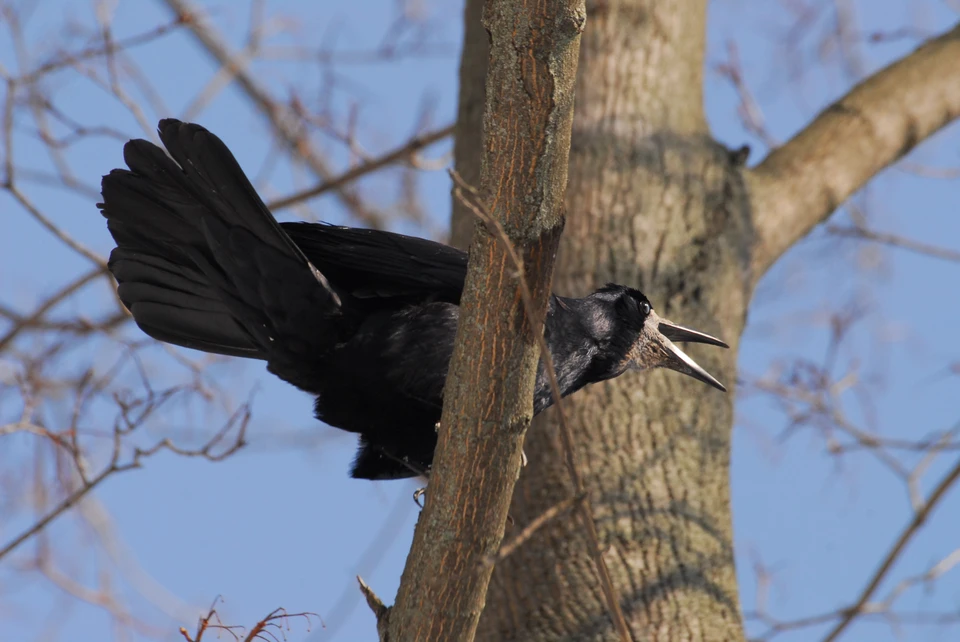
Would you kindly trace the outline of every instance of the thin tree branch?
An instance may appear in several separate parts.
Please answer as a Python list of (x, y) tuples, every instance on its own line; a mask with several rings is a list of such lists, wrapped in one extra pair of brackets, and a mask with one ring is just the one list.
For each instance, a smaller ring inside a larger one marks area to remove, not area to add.
[(24, 542), (44, 529), (47, 525), (72, 507), (114, 473), (131, 469), (128, 465), (121, 466), (114, 460), (109, 466), (104, 469), (95, 477), (70, 494), (55, 507), (10, 541), (0, 549), (0, 560), (14, 550)]
[(913, 519), (908, 523), (871, 578), (855, 603), (846, 609), (840, 622), (824, 637), (823, 642), (834, 642), (857, 616), (863, 613), (865, 606), (908, 544), (930, 516), (940, 501), (951, 487), (960, 479), (960, 459), (954, 466), (940, 481), (924, 503), (915, 511)]
[(754, 279), (758, 279), (780, 255), (825, 218), (880, 170), (900, 158), (960, 115), (960, 28), (959, 24), (950, 31), (925, 43), (911, 54), (860, 83), (845, 96), (825, 110), (794, 138), (768, 155), (748, 176), (751, 189), (751, 203), (758, 241), (753, 260)]
[(32, 217), (52, 234), (73, 250), (104, 270), (106, 269), (107, 260), (88, 248), (59, 227), (37, 207), (27, 197), (8, 177), (8, 182), (5, 188), (11, 195), (28, 213)]
[(511, 540), (503, 545), (498, 553), (487, 558), (484, 562), (491, 565), (506, 558), (528, 541), (538, 531), (544, 526), (560, 516), (564, 515), (578, 503), (583, 497), (571, 496), (558, 502), (543, 512), (529, 523)]
[(392, 164), (408, 159), (419, 151), (451, 135), (454, 130), (454, 126), (450, 125), (441, 129), (415, 136), (402, 145), (378, 157), (360, 164), (337, 177), (323, 182), (316, 186), (290, 195), (268, 203), (268, 208), (274, 212), (297, 204), (325, 193), (331, 190), (338, 189), (350, 182)]
[(960, 251), (934, 246), (896, 235), (872, 231), (863, 227), (855, 226), (851, 227), (829, 226), (828, 231), (832, 234), (843, 237), (876, 242), (885, 245), (896, 247), (927, 256), (960, 263)]
[[(141, 467), (143, 459), (150, 457), (163, 450), (168, 450), (182, 456), (203, 458), (214, 462), (223, 460), (236, 452), (246, 445), (245, 437), (250, 418), (249, 406), (244, 406), (216, 433), (202, 447), (195, 449), (187, 449), (176, 446), (168, 439), (163, 439), (147, 449), (135, 448), (131, 460), (121, 463), (121, 457), (123, 449), (122, 437), (136, 428), (137, 424), (126, 427), (118, 423), (113, 429), (113, 445), (110, 461), (95, 478), (87, 479), (81, 474), (83, 483), (56, 506), (11, 540), (0, 549), (0, 560), (26, 541), (41, 531), (50, 523), (69, 510), (111, 476)], [(239, 426), (235, 439), (222, 452), (214, 453), (213, 449), (219, 445), (239, 418)]]
[(4, 351), (15, 338), (24, 330), (38, 323), (48, 311), (98, 277), (108, 274), (105, 265), (93, 269), (70, 282), (48, 298), (27, 316), (16, 320), (15, 325), (4, 335), (0, 339), (0, 354)]
[(388, 639), (388, 633), (390, 610), (360, 576), (356, 577), (360, 590), (376, 619), (379, 638), (383, 642)]
[(192, 636), (185, 627), (180, 627), (179, 632), (186, 642), (202, 642), (206, 632), (212, 630), (216, 632), (217, 639), (222, 639), (222, 633), (228, 633), (235, 642), (254, 642), (258, 640), (265, 640), (277, 642), (288, 639), (285, 632), (290, 630), (290, 619), (295, 618), (303, 618), (307, 624), (307, 633), (311, 630), (312, 618), (316, 617), (323, 626), (323, 620), (314, 612), (289, 613), (282, 607), (276, 609), (259, 621), (247, 633), (244, 626), (224, 624), (215, 608), (217, 602), (223, 601), (219, 595), (206, 614), (200, 618), (195, 632)]
[[(219, 64), (233, 74), (233, 79), (267, 119), (276, 136), (282, 140), (287, 148), (304, 161), (321, 180), (330, 181), (335, 174), (327, 162), (309, 143), (293, 118), (270, 94), (268, 90), (254, 79), (245, 69), (242, 58), (234, 54), (214, 28), (201, 20), (201, 12), (188, 0), (160, 0), (186, 25), (206, 52)], [(383, 227), (384, 219), (382, 215), (366, 206), (356, 193), (342, 185), (334, 189), (339, 199), (358, 220), (371, 227), (378, 228)]]

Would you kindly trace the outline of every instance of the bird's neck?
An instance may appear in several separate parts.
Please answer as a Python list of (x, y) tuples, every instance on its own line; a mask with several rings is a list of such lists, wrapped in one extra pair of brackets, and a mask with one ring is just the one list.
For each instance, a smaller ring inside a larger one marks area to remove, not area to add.
[[(588, 384), (608, 378), (604, 374), (606, 366), (599, 362), (603, 361), (602, 338), (595, 336), (595, 329), (584, 314), (584, 300), (552, 296), (545, 321), (544, 336), (551, 354), (562, 398), (573, 393)], [(553, 404), (554, 400), (544, 363), (542, 358), (537, 375), (534, 409), (536, 413)]]

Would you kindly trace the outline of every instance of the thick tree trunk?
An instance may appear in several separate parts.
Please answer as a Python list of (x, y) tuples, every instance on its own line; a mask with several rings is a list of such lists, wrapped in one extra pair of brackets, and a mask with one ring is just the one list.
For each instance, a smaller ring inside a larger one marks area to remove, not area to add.
[[(454, 135), (454, 165), (465, 183), (476, 186), (480, 185), (483, 111), (486, 99), (486, 77), (490, 47), (490, 37), (482, 23), (483, 0), (467, 0), (464, 11), (464, 34), (459, 77), (458, 115)], [(467, 250), (477, 219), (462, 200), (452, 195), (451, 244)]]
[[(693, 357), (733, 388), (737, 346), (750, 296), (750, 252), (753, 236), (741, 170), (730, 153), (709, 138), (703, 112), (702, 85), (706, 0), (588, 2), (588, 22), (582, 41), (568, 187), (569, 224), (562, 241), (553, 289), (560, 293), (582, 295), (611, 280), (644, 290), (662, 315), (722, 337), (734, 347), (727, 352), (691, 347)], [(728, 475), (733, 398), (676, 373), (660, 371), (642, 375), (630, 374), (579, 392), (567, 401), (582, 472), (586, 478), (606, 559), (635, 640), (739, 640), (742, 632), (733, 556)], [(496, 568), (477, 640), (608, 640), (616, 637), (579, 519), (555, 519)], [(571, 493), (570, 482), (549, 412), (528, 434), (526, 445), (531, 464), (522, 472), (511, 509), (517, 530)], [(480, 0), (468, 0), (467, 19)], [(461, 119), (460, 130), (472, 125)]]

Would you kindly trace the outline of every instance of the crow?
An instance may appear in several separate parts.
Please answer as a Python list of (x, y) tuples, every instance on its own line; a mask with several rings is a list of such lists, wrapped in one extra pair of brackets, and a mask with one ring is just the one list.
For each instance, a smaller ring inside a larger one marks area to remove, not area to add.
[[(315, 416), (324, 423), (359, 435), (359, 448), (351, 469), (352, 477), (379, 480), (430, 474), (467, 265), (467, 254), (444, 244), (391, 232), (314, 223), (277, 223), (222, 140), (199, 125), (164, 118), (157, 129), (166, 151), (146, 140), (130, 140), (123, 149), (127, 169), (115, 169), (103, 177), (100, 210), (116, 243), (108, 264), (118, 283), (118, 295), (142, 331), (157, 340), (205, 352), (263, 360), (272, 374), (315, 396)], [(563, 396), (631, 370), (665, 367), (686, 374), (725, 392), (725, 388), (673, 343), (694, 341), (728, 348), (721, 340), (660, 318), (640, 290), (609, 283), (584, 298), (550, 296), (543, 333), (553, 360)], [(542, 361), (537, 372), (533, 409), (537, 414), (554, 402)]]

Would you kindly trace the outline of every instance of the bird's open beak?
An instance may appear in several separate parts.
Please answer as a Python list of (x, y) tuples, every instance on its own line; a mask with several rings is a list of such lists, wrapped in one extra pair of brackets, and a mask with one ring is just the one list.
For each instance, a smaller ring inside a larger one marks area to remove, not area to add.
[(634, 363), (639, 368), (660, 367), (672, 369), (692, 377), (717, 389), (726, 392), (726, 388), (678, 347), (673, 342), (688, 342), (709, 344), (725, 348), (729, 347), (726, 343), (710, 335), (675, 324), (662, 318), (649, 318), (643, 334), (645, 334), (634, 354)]
[(675, 342), (681, 342), (700, 343), (718, 346), (724, 348), (729, 348), (729, 345), (719, 339), (707, 334), (675, 324), (666, 320), (661, 319), (658, 326), (659, 331), (669, 340)]

